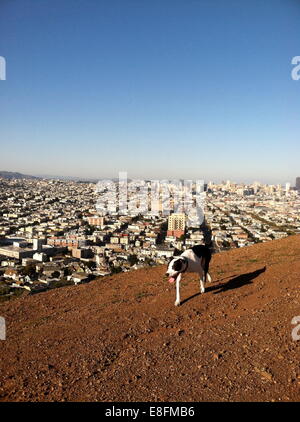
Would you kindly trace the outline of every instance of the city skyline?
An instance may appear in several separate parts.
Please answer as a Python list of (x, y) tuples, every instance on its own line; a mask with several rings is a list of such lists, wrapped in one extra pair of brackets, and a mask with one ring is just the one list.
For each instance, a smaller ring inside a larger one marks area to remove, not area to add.
[(25, 176), (34, 177), (42, 179), (52, 179), (76, 181), (84, 181), (96, 183), (98, 181), (105, 180), (109, 180), (116, 181), (119, 179), (117, 175), (123, 173), (127, 174), (128, 181), (133, 180), (168, 180), (172, 183), (172, 180), (185, 180), (198, 181), (202, 180), (205, 184), (209, 183), (220, 184), (225, 184), (229, 182), (233, 184), (239, 184), (252, 185), (258, 183), (262, 185), (274, 185), (272, 186), (282, 185), (280, 186), (288, 185), (292, 188), (297, 188), (299, 184), (300, 177), (294, 177), (294, 179), (290, 181), (278, 178), (279, 181), (276, 183), (270, 183), (263, 180), (258, 179), (248, 180), (242, 180), (226, 179), (221, 177), (217, 179), (216, 178), (207, 180), (199, 177), (195, 178), (188, 178), (184, 179), (180, 177), (175, 178), (163, 179), (154, 178), (148, 177), (140, 178), (142, 177), (132, 177), (125, 171), (120, 172), (110, 176), (104, 177), (81, 177), (73, 175), (64, 175), (66, 176), (55, 174), (50, 175), (48, 174), (35, 174), (31, 172), (29, 174), (25, 174), (19, 171), (0, 170), (0, 178), (3, 177), (3, 173), (7, 173), (13, 175), (19, 175), (19, 177), (11, 176), (10, 179), (21, 178), (20, 176)]
[(1, 146), (0, 169), (28, 174), (100, 179), (117, 177), (119, 170), (126, 169), (130, 178), (172, 179), (177, 178), (219, 181), (224, 180), (249, 183), (256, 181), (271, 184), (294, 183), (298, 173), (299, 139), (300, 123), (297, 114), (300, 104), (299, 90), (300, 82), (291, 78), (291, 59), (300, 54), (298, 42), (300, 10), (295, 1), (244, 2), (242, 7), (238, 1), (173, 1), (159, 2), (113, 1), (108, 3), (95, 1), (46, 1), (39, 3), (29, 0), (26, 5), (20, 1), (2, 4), (0, 20), (0, 55), (6, 59), (6, 80), (0, 80)]

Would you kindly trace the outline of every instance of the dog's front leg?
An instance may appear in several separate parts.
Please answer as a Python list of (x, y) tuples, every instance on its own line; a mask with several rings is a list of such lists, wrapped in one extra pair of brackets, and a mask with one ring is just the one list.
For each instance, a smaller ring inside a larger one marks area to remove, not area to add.
[(200, 275), (200, 291), (202, 295), (205, 291), (205, 283), (202, 278), (204, 277), (205, 280), (204, 274), (202, 273), (198, 274)]
[(176, 279), (176, 297), (175, 306), (179, 306), (180, 304), (180, 288), (181, 274), (179, 274)]

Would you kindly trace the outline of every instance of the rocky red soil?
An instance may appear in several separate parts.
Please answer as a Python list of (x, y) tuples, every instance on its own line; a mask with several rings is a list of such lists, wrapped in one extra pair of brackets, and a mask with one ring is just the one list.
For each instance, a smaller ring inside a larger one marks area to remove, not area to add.
[(145, 269), (103, 278), (85, 285), (62, 288), (0, 304), (0, 315), (7, 319), (7, 339), (0, 342), (0, 397), (2, 401), (298, 401), (300, 397), (299, 341), (292, 340), (292, 318), (300, 314), (299, 290), (300, 258), (300, 235), (280, 240), (213, 255), (211, 269), (212, 281), (204, 295), (199, 295), (199, 285), (196, 275), (185, 275), (181, 292), (183, 304), (175, 308), (175, 287), (164, 278), (165, 266)]

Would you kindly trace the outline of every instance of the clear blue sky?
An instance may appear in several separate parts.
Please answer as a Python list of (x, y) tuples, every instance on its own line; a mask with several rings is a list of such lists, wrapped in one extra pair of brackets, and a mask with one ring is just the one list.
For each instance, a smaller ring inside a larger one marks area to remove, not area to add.
[(64, 175), (86, 177), (117, 177), (120, 170), (127, 170), (129, 177), (171, 178), (175, 177), (210, 180), (260, 181), (271, 183), (292, 181), (300, 174), (300, 82), (291, 79), (292, 57), (300, 55), (300, 2), (296, 0), (45, 0), (0, 0), (0, 55), (7, 59), (7, 81), (0, 81), (0, 169), (36, 174)]

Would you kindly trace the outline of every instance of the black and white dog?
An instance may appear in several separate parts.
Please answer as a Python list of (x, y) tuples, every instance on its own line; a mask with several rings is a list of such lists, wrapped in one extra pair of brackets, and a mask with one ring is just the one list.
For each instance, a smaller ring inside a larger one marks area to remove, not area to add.
[(169, 263), (168, 268), (166, 274), (169, 278), (169, 282), (173, 284), (176, 280), (176, 297), (175, 306), (180, 306), (180, 284), (181, 278), (183, 273), (188, 272), (194, 272), (199, 274), (200, 278), (200, 292), (203, 293), (205, 292), (205, 283), (207, 280), (211, 283), (211, 278), (208, 272), (209, 268), (209, 264), (211, 259), (211, 252), (208, 246), (204, 245), (197, 245), (192, 248), (188, 249), (178, 256), (173, 256), (172, 260)]

